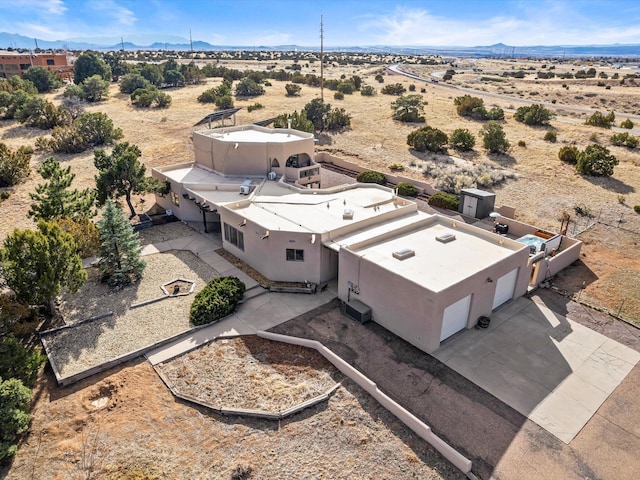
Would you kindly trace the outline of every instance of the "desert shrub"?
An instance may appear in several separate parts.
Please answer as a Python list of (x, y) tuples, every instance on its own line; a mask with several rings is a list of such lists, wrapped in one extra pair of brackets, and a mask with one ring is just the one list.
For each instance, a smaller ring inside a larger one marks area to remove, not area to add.
[(427, 161), (423, 168), (423, 174), (427, 177), (431, 177), (435, 188), (444, 192), (453, 193), (458, 194), (463, 188), (490, 187), (499, 184), (506, 180), (516, 176), (514, 172), (497, 167), (487, 162), (476, 164), (457, 164), (451, 159), (441, 159), (437, 162), (433, 161)]
[(415, 92), (416, 90), (416, 88), (415, 84), (410, 84), (408, 88), (410, 92)]
[(558, 157), (562, 162), (576, 165), (578, 156), (579, 151), (577, 147), (573, 146), (563, 146), (558, 153)]
[(33, 322), (34, 319), (37, 319), (36, 310), (25, 304), (18, 301), (13, 294), (6, 292), (0, 295), (0, 335), (5, 335), (9, 333), (16, 334), (16, 330), (20, 330), (22, 325), (29, 325), (29, 329), (25, 333), (29, 336), (32, 334), (36, 327)]
[(299, 95), (301, 90), (301, 86), (297, 84), (291, 83), (289, 83), (285, 85), (286, 95), (289, 96), (295, 96)]
[(591, 176), (612, 176), (615, 167), (619, 162), (617, 158), (611, 154), (607, 148), (600, 145), (589, 145), (582, 151), (578, 153), (578, 157), (576, 165), (576, 171), (581, 174)]
[(405, 168), (403, 164), (399, 162), (393, 162), (389, 164), (388, 163), (388, 168), (392, 171), (398, 172), (400, 171), (404, 171)]
[(75, 220), (68, 218), (62, 218), (57, 222), (62, 230), (72, 236), (75, 241), (78, 255), (82, 258), (87, 258), (95, 256), (100, 246), (99, 233), (94, 223), (89, 218), (79, 218)]
[(615, 114), (613, 111), (606, 115), (602, 114), (600, 111), (596, 111), (585, 121), (585, 125), (600, 127), (610, 129), (615, 121)]
[(264, 107), (264, 105), (260, 103), (254, 103), (254, 104), (247, 106), (247, 111), (250, 112), (254, 111), (255, 110), (263, 109)]
[(377, 74), (374, 78), (378, 83), (384, 83), (384, 78), (381, 74)]
[(336, 79), (329, 79), (324, 81), (324, 87), (328, 89), (333, 91), (337, 91), (338, 86), (340, 83), (340, 81)]
[(423, 115), (424, 111), (424, 107), (426, 103), (423, 99), (421, 95), (413, 94), (408, 95), (401, 95), (399, 98), (392, 102), (390, 106), (393, 111), (393, 119), (405, 122), (425, 123), (425, 119)]
[(274, 128), (288, 128), (288, 123), (291, 119), (291, 128), (302, 131), (310, 133), (314, 133), (314, 126), (312, 122), (306, 117), (304, 110), (300, 113), (296, 111), (290, 114), (282, 114), (277, 117), (274, 121)]
[(356, 90), (355, 85), (351, 82), (342, 82), (338, 84), (337, 88), (338, 92), (339, 92), (343, 94), (352, 94)]
[(217, 88), (211, 88), (204, 91), (197, 97), (197, 101), (201, 103), (215, 103), (217, 95)]
[(597, 134), (596, 133), (592, 133), (589, 137), (589, 140), (592, 142), (597, 143), (599, 142), (599, 138)]
[(426, 151), (437, 152), (444, 150), (445, 145), (448, 143), (448, 136), (440, 130), (429, 126), (424, 126), (410, 133), (407, 138), (407, 144), (416, 150), (422, 152)]
[(329, 131), (338, 131), (350, 126), (351, 124), (351, 115), (347, 113), (344, 108), (335, 108), (330, 111), (328, 116), (326, 120), (325, 129)]
[(612, 135), (610, 139), (611, 143), (616, 146), (624, 146), (630, 148), (636, 148), (639, 142), (638, 138), (631, 135), (627, 132), (623, 132), (625, 133), (620, 133)]
[(464, 96), (456, 97), (454, 101), (458, 115), (468, 117), (472, 117), (481, 119), (485, 117), (486, 111), (484, 106), (484, 102), (481, 98), (465, 95)]
[(396, 184), (397, 194), (403, 196), (414, 197), (418, 195), (418, 189), (413, 184), (406, 182)]
[(4, 143), (0, 143), (0, 187), (6, 187), (13, 186), (29, 175), (30, 169), (30, 162), (33, 151), (30, 146), (21, 146), (15, 151), (10, 150)]
[(386, 85), (381, 89), (381, 93), (389, 95), (401, 95), (403, 94), (407, 91), (401, 83), (396, 83), (394, 84), (390, 84)]
[(165, 108), (169, 106), (171, 102), (171, 96), (163, 92), (161, 92), (154, 86), (150, 85), (146, 88), (138, 88), (130, 96), (132, 104), (137, 107), (148, 108), (154, 106), (161, 108)]
[(3, 381), (0, 377), (0, 464), (4, 463), (15, 455), (17, 451), (17, 445), (14, 443), (16, 436), (27, 431), (29, 426), (30, 418), (29, 411), (31, 395), (29, 388), (23, 385), (21, 381), (15, 378), (10, 378)]
[(248, 77), (247, 76), (236, 85), (236, 97), (246, 97), (264, 95), (265, 91), (262, 85)]
[(490, 120), (504, 120), (505, 116), (504, 114), (504, 110), (501, 108), (496, 106), (486, 111), (485, 118), (485, 119)]
[(15, 338), (11, 336), (7, 336), (0, 340), (0, 378), (15, 378), (19, 380), (27, 387), (32, 387), (37, 377), (39, 367), (46, 361), (46, 356), (42, 354), (39, 349), (28, 350)]
[(132, 94), (136, 90), (140, 88), (147, 89), (151, 84), (148, 80), (141, 75), (137, 73), (130, 73), (124, 75), (120, 78), (119, 85), (120, 92), (126, 94)]
[(6, 190), (5, 190), (1, 192), (0, 193), (0, 201), (7, 200), (10, 196), (10, 192)]
[(631, 119), (627, 118), (628, 119), (623, 120), (620, 125), (621, 128), (630, 129), (631, 129), (634, 127), (634, 123)]
[(484, 146), (489, 152), (496, 153), (506, 153), (510, 146), (503, 129), (499, 123), (491, 121), (482, 127), (480, 134), (482, 137)]
[(591, 210), (587, 205), (583, 203), (579, 203), (579, 204), (574, 205), (574, 211), (578, 216), (585, 217), (592, 217)]
[(218, 108), (222, 110), (227, 109), (233, 108), (234, 106), (233, 98), (230, 93), (225, 95), (223, 95), (216, 97), (215, 104)]
[(367, 85), (361, 87), (360, 92), (362, 96), (372, 96), (376, 95), (376, 90), (373, 86)]
[(553, 113), (542, 105), (538, 104), (520, 107), (515, 111), (514, 117), (516, 121), (529, 125), (541, 125), (548, 124), (550, 120), (554, 117)]
[(195, 325), (202, 325), (214, 322), (232, 313), (243, 296), (245, 289), (244, 283), (235, 277), (217, 277), (208, 283), (195, 297), (190, 309), (190, 320)]
[(336, 91), (337, 92), (334, 92), (333, 98), (336, 100), (344, 100), (344, 93)]
[(523, 140), (519, 140), (517, 144), (518, 144), (519, 147), (526, 148), (526, 142)]
[(443, 192), (439, 192), (429, 197), (428, 204), (434, 207), (443, 208), (451, 210), (457, 211), (459, 206), (459, 200), (458, 196), (450, 193)]
[(636, 213), (640, 214), (640, 205), (635, 205), (633, 208)]
[(544, 136), (543, 139), (551, 143), (555, 143), (557, 141), (557, 137), (556, 133), (552, 130), (547, 130), (549, 131), (546, 131)]
[(358, 174), (356, 178), (357, 181), (363, 183), (375, 183), (380, 185), (384, 185), (387, 181), (385, 176), (383, 173), (375, 171), (363, 171)]
[(467, 129), (457, 129), (449, 136), (449, 145), (453, 148), (459, 151), (468, 151), (472, 150), (475, 145), (476, 140), (473, 134)]
[(56, 107), (52, 102), (47, 101), (41, 97), (32, 97), (22, 104), (14, 113), (14, 118), (18, 121), (28, 126), (46, 130), (51, 129), (57, 126), (62, 126), (70, 123), (71, 119), (69, 113), (63, 108)]

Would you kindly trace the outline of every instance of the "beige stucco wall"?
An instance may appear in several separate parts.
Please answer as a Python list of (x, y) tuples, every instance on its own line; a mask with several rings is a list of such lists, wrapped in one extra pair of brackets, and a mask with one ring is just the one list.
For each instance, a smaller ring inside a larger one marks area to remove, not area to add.
[[(269, 237), (262, 239), (266, 232), (265, 228), (249, 220), (242, 228), (238, 226), (244, 222), (244, 217), (229, 209), (221, 208), (220, 213), (222, 224), (226, 223), (242, 232), (244, 239), (244, 251), (229, 243), (223, 237), (223, 244), (224, 248), (254, 268), (267, 278), (277, 281), (321, 283), (335, 277), (335, 272), (332, 277), (326, 278), (331, 273), (331, 269), (323, 265), (323, 257), (325, 253), (318, 234), (315, 243), (311, 243), (312, 233), (302, 232), (269, 231)], [(286, 261), (286, 249), (295, 249), (304, 250), (304, 262)]]
[[(227, 176), (266, 176), (269, 171), (274, 170), (279, 174), (283, 174), (286, 161), (288, 157), (295, 154), (306, 153), (310, 158), (314, 159), (314, 143), (313, 138), (302, 138), (292, 135), (290, 141), (284, 142), (234, 142), (221, 139), (211, 135), (211, 131), (193, 132), (194, 153), (196, 163)], [(278, 160), (280, 168), (271, 168), (273, 158)], [(292, 176), (291, 180), (296, 180), (297, 176)]]
[[(473, 327), (481, 314), (490, 316), (498, 278), (514, 269), (519, 268), (514, 295), (514, 299), (526, 293), (529, 275), (527, 267), (528, 254), (526, 250), (517, 251), (507, 258), (483, 270), (471, 273), (469, 277), (454, 285), (440, 292), (434, 292), (372, 262), (343, 247), (339, 253), (338, 293), (341, 300), (356, 299), (371, 307), (373, 320), (425, 352), (430, 353), (439, 348), (444, 310), (450, 305), (470, 294), (472, 295), (469, 318), (467, 328)], [(349, 292), (349, 281), (359, 289), (359, 293)], [(490, 283), (486, 280), (490, 277), (494, 281)]]

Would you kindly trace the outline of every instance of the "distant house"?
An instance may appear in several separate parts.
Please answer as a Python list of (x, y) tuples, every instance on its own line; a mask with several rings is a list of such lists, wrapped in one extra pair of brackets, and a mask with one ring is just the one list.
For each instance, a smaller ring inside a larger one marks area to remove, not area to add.
[[(524, 294), (531, 282), (545, 277), (549, 268), (561, 255), (547, 261), (548, 255), (539, 248), (533, 256), (530, 246), (512, 238), (472, 226), (453, 218), (420, 212), (416, 202), (397, 196), (392, 189), (374, 184), (353, 184), (321, 189), (319, 165), (314, 160), (314, 135), (290, 129), (270, 129), (250, 125), (193, 132), (195, 162), (154, 168), (151, 175), (170, 184), (170, 194), (157, 197), (157, 203), (184, 221), (203, 221), (207, 230), (221, 232), (224, 248), (268, 278), (277, 281), (323, 284), (337, 280), (339, 298), (355, 309), (368, 311), (374, 321), (426, 352), (433, 352), (447, 338), (461, 330), (473, 327), (480, 316), (487, 315), (505, 303)], [(571, 263), (579, 254), (579, 242), (567, 240), (568, 254), (562, 261)], [(527, 227), (513, 222), (513, 231), (534, 234)]]
[(66, 54), (46, 53), (38, 53), (30, 54), (0, 51), (0, 78), (7, 78), (14, 75), (22, 76), (31, 66), (42, 66), (47, 68), (60, 76), (62, 80), (73, 80), (73, 65), (69, 62), (69, 58)]

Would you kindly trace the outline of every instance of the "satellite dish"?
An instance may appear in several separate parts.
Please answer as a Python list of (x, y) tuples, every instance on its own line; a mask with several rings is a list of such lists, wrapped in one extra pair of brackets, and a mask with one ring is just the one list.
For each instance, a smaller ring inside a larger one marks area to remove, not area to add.
[(489, 217), (494, 218), (494, 219), (499, 217), (502, 215), (497, 212), (491, 212), (489, 215)]

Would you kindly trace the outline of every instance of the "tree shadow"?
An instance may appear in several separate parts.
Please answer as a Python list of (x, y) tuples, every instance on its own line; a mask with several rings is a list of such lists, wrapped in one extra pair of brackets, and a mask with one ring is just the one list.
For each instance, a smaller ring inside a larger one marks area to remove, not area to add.
[(323, 132), (319, 132), (315, 134), (315, 137), (318, 142), (316, 143), (320, 146), (325, 146), (332, 145), (333, 143), (332, 137), (328, 134)]
[(489, 152), (487, 155), (489, 159), (502, 166), (513, 166), (516, 162), (516, 158), (508, 153), (493, 153)]
[(594, 185), (598, 186), (606, 190), (612, 191), (621, 194), (627, 194), (634, 193), (636, 190), (634, 186), (626, 184), (622, 181), (612, 177), (600, 177), (588, 176), (584, 175), (583, 178)]

